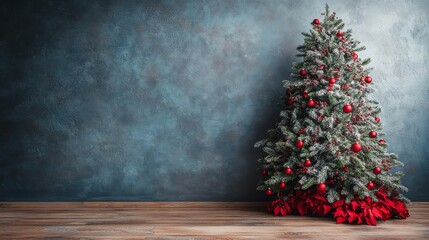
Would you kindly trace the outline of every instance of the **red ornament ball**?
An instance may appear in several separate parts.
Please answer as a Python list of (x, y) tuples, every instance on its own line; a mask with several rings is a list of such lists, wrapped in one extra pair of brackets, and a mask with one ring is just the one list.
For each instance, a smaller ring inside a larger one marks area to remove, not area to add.
[(309, 99), (307, 103), (307, 106), (310, 107), (314, 107), (315, 105), (315, 101), (313, 99)]
[(380, 139), (379, 142), (379, 143), (383, 143), (384, 145), (385, 141), (384, 139)]
[(357, 59), (358, 58), (358, 54), (356, 53), (352, 53), (352, 57), (353, 59)]
[(263, 175), (267, 175), (268, 173), (269, 172), (265, 169), (262, 169), (261, 174)]
[(337, 37), (340, 38), (344, 35), (344, 33), (340, 31), (339, 30), (336, 34)]
[(304, 76), (308, 73), (307, 72), (305, 69), (301, 69), (300, 71), (300, 75), (303, 76)]
[(286, 187), (286, 184), (283, 180), (281, 183), (280, 181), (279, 188), (282, 189)]
[(377, 168), (376, 166), (373, 170), (374, 174), (378, 174), (377, 175), (381, 173), (381, 168), (377, 166)]
[(305, 99), (306, 98), (308, 97), (308, 92), (303, 92), (302, 95)]
[(305, 168), (306, 167), (310, 167), (312, 163), (311, 162), (309, 159), (306, 159), (304, 163)]
[(304, 91), (302, 95), (305, 99), (306, 98), (309, 96), (308, 92)]
[(304, 146), (304, 142), (302, 140), (298, 140), (296, 143), (296, 147), (298, 148), (302, 148)]
[(318, 19), (314, 19), (312, 23), (316, 25), (318, 25), (320, 22), (320, 20)]
[(269, 187), (266, 191), (266, 195), (269, 195), (267, 196), (272, 195), (273, 192), (272, 191)]
[(326, 185), (323, 183), (319, 183), (317, 186), (317, 190), (320, 191), (325, 191), (326, 189)]
[(344, 113), (348, 113), (352, 112), (353, 108), (350, 104), (346, 104), (345, 106), (344, 104), (343, 111)]
[(375, 185), (372, 181), (369, 181), (367, 184), (367, 188), (370, 190), (374, 189)]
[(374, 119), (377, 123), (380, 122), (380, 118), (379, 117), (375, 117)]
[(356, 153), (360, 152), (362, 148), (360, 144), (357, 142), (353, 143), (351, 146), (351, 150)]
[(371, 130), (369, 134), (370, 139), (371, 138), (373, 138), (377, 137), (377, 133), (375, 131)]
[(292, 173), (292, 169), (289, 167), (287, 167), (284, 172), (285, 172), (286, 175), (291, 175)]
[(336, 83), (336, 79), (334, 78), (330, 78), (329, 81), (330, 84), (335, 84)]
[(293, 98), (289, 98), (287, 101), (287, 105), (293, 105), (294, 101)]
[(365, 82), (370, 83), (372, 82), (372, 77), (368, 76), (365, 77)]

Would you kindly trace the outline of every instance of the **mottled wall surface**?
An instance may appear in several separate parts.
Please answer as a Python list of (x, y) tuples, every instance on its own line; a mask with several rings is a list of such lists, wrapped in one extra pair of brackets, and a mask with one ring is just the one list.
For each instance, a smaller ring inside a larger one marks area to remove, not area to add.
[[(252, 201), (265, 199), (255, 188), (258, 176), (256, 160), (258, 152), (252, 147), (278, 119), (282, 80), (289, 77), (292, 62), (297, 60), (295, 47), (304, 40), (300, 33), (309, 29), (311, 20), (323, 13), (325, 1), (77, 1), (36, 1), (1, 3), (0, 26), (0, 200), (211, 200)], [(404, 182), (410, 189), (408, 196), (413, 200), (429, 200), (427, 177), (429, 170), (429, 108), (428, 19), (429, 1), (360, 1), (330, 1), (331, 8), (354, 30), (355, 37), (369, 48), (360, 56), (372, 57), (373, 77), (378, 92), (372, 96), (380, 101), (390, 151), (397, 153), (406, 164)]]

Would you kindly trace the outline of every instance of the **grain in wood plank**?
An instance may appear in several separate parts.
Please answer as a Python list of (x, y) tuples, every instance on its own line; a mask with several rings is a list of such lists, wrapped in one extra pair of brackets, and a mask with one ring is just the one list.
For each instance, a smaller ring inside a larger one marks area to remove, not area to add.
[(429, 238), (429, 203), (416, 203), (409, 205), (411, 216), (408, 220), (390, 220), (386, 222), (379, 222), (378, 226), (342, 224), (338, 225), (331, 219), (327, 218), (294, 216), (280, 217), (275, 217), (265, 212), (265, 203), (244, 203), (176, 202), (172, 203), (164, 202), (159, 203), (137, 202), (83, 202), (79, 203), (55, 202), (48, 203), (0, 203), (0, 239), (50, 238), (63, 239), (83, 238), (92, 239), (236, 239), (277, 239), (281, 238), (298, 239), (423, 239)]

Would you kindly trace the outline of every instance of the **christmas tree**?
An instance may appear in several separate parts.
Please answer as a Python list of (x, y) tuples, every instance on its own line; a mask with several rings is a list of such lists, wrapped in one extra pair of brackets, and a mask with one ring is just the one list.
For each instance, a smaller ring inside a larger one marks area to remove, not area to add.
[(381, 111), (376, 100), (368, 98), (368, 94), (375, 90), (370, 86), (376, 82), (369, 74), (372, 69), (364, 67), (370, 63), (370, 59), (360, 59), (357, 52), (365, 50), (365, 46), (359, 46), (360, 42), (352, 38), (352, 30), (343, 30), (344, 22), (337, 17), (335, 12), (331, 14), (327, 5), (323, 21), (314, 19), (309, 33), (304, 33), (304, 44), (298, 47), (299, 55), (304, 61), (293, 63), (292, 80), (284, 80), (285, 89), (284, 106), (280, 114), (281, 119), (275, 129), (268, 130), (267, 138), (258, 142), (254, 145), (263, 149), (264, 154), (259, 160), (262, 179), (258, 184), (257, 189), (276, 197), (268, 206), (268, 210), (275, 215), (285, 215), (295, 213), (306, 215), (331, 216), (339, 223), (347, 222), (352, 223), (375, 225), (377, 219), (384, 220), (395, 218), (405, 219), (409, 216), (405, 203), (410, 202), (400, 193), (408, 190), (400, 184), (401, 172), (391, 172), (392, 167), (403, 166), (395, 154), (387, 152), (387, 144), (383, 138), (381, 121), (379, 117)]

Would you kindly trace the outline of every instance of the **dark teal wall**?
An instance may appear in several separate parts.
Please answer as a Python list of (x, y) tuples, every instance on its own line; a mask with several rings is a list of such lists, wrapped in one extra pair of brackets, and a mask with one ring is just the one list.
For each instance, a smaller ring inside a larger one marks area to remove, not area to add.
[[(274, 126), (280, 109), (276, 104), (282, 94), (281, 81), (289, 76), (296, 46), (303, 41), (300, 32), (309, 30), (309, 22), (324, 10), (324, 2), (312, 1), (30, 1), (1, 3), (0, 40), (0, 200), (38, 200), (42, 201), (69, 200), (203, 200), (252, 201), (265, 199), (255, 188), (258, 176), (256, 160), (258, 153), (253, 147), (254, 142), (262, 138), (266, 130)], [(429, 200), (426, 176), (429, 170), (427, 145), (429, 141), (428, 112), (429, 89), (428, 50), (428, 3), (421, 1), (385, 1), (377, 2), (349, 0), (330, 3), (368, 49), (363, 55), (373, 58), (374, 78), (378, 91), (373, 97), (379, 100), (384, 111), (382, 117), (392, 152), (397, 152), (406, 165), (404, 182), (410, 189), (411, 200)]]

